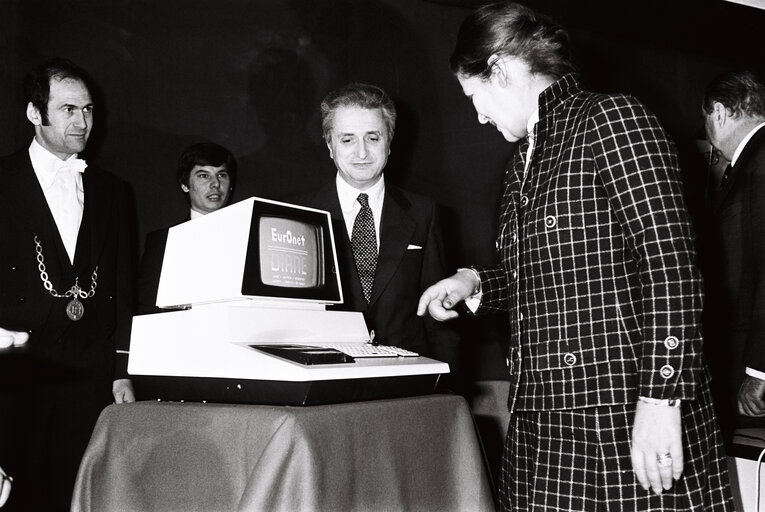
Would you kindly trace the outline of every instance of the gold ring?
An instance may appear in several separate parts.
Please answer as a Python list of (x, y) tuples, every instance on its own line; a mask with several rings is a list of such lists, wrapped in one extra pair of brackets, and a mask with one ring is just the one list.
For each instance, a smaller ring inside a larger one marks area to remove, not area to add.
[(670, 454), (668, 453), (664, 453), (666, 454), (657, 455), (656, 459), (659, 466), (665, 468), (672, 466), (672, 458)]

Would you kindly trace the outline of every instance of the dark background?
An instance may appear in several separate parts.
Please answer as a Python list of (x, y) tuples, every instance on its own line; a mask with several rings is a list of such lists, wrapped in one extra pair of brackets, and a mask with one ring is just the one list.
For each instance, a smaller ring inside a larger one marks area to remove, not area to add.
[[(174, 180), (174, 164), (183, 147), (205, 139), (229, 147), (241, 163), (235, 201), (252, 195), (281, 198), (316, 187), (334, 177), (334, 168), (320, 134), (318, 103), (328, 91), (352, 80), (380, 84), (395, 98), (400, 115), (386, 176), (405, 187), (434, 198), (442, 207), (451, 266), (493, 262), (497, 210), (504, 166), (513, 149), (492, 126), (482, 126), (448, 70), (448, 60), (460, 22), (478, 1), (375, 0), (80, 0), (0, 0), (0, 154), (27, 147), (33, 133), (24, 113), (21, 85), (24, 72), (50, 56), (68, 57), (91, 72), (97, 84), (97, 122), (85, 157), (124, 178), (134, 189), (141, 241), (147, 232), (182, 220), (188, 209)], [(571, 31), (576, 60), (585, 83), (595, 91), (633, 93), (655, 111), (678, 145), (686, 179), (690, 208), (697, 215), (704, 178), (694, 141), (704, 137), (699, 105), (706, 83), (724, 69), (764, 63), (765, 11), (719, 1), (530, 1), (526, 3), (551, 14)], [(465, 342), (463, 369), (467, 380), (504, 378), (504, 316), (459, 322)]]

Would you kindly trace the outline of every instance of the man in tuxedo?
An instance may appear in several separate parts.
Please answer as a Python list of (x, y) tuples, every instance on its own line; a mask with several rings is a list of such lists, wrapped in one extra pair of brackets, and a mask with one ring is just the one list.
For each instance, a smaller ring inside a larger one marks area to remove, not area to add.
[[(215, 143), (201, 142), (190, 146), (183, 151), (178, 161), (176, 175), (179, 186), (190, 206), (190, 214), (180, 222), (192, 220), (222, 208), (230, 202), (232, 196), (237, 173), (237, 161), (229, 150)], [(139, 291), (138, 314), (160, 312), (156, 305), (157, 293), (169, 227), (151, 232), (147, 236), (139, 271)]]
[(133, 295), (131, 231), (127, 186), (122, 180), (76, 157), (85, 149), (93, 124), (93, 103), (90, 83), (84, 71), (67, 60), (51, 58), (25, 78), (26, 116), (34, 127), (34, 138), (29, 147), (0, 160), (0, 174), (4, 185), (0, 193), (0, 239), (4, 244), (0, 256), (0, 337), (15, 345), (28, 336), (25, 346), (8, 348), (2, 359), (16, 358), (17, 364), (6, 365), (0, 388), (0, 412), (3, 434), (0, 453), (3, 469), (13, 476), (14, 491), (6, 505), (12, 510), (68, 510), (79, 463), (101, 409), (112, 402), (132, 402), (134, 393), (126, 372)]
[[(706, 250), (711, 251), (707, 277), (707, 346), (721, 420), (729, 434), (732, 427), (757, 423), (765, 426), (765, 227), (765, 102), (765, 80), (751, 71), (726, 72), (717, 77), (708, 85), (702, 105), (707, 135), (710, 142), (730, 163), (711, 202), (712, 240)], [(735, 422), (725, 420), (736, 418)]]
[(321, 105), (323, 136), (338, 172), (335, 179), (298, 202), (331, 212), (337, 245), (339, 269), (344, 295), (342, 309), (363, 312), (369, 329), (374, 332), (374, 341), (387, 345), (397, 346), (449, 363), (453, 375), (457, 372), (458, 352), (458, 338), (456, 333), (431, 319), (423, 319), (416, 316), (417, 299), (423, 290), (446, 274), (443, 246), (435, 204), (432, 200), (401, 189), (383, 178), (395, 126), (396, 114), (394, 102), (382, 89), (373, 85), (353, 83), (327, 94)]

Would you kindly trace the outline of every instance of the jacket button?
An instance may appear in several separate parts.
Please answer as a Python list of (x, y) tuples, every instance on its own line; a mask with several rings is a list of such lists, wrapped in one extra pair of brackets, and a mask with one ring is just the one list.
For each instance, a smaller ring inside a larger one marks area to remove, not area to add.
[(673, 367), (669, 365), (665, 365), (661, 367), (659, 371), (661, 376), (665, 379), (669, 379), (670, 378), (674, 375), (675, 371)]
[(550, 215), (545, 218), (545, 224), (547, 228), (554, 228), (557, 224), (557, 220), (554, 216)]
[(577, 360), (576, 356), (572, 353), (566, 353), (564, 356), (564, 360), (565, 364), (569, 366), (574, 366), (572, 365), (576, 364)]
[(521, 198), (521, 206), (525, 206), (524, 207), (528, 204), (529, 198), (528, 200), (528, 196), (524, 195)]
[(20, 298), (19, 296), (19, 302), (22, 303), (26, 303), (27, 300), (25, 296), (21, 296)]
[(664, 340), (664, 344), (666, 348), (671, 350), (677, 348), (679, 344), (679, 341), (677, 337), (673, 336), (669, 336)]

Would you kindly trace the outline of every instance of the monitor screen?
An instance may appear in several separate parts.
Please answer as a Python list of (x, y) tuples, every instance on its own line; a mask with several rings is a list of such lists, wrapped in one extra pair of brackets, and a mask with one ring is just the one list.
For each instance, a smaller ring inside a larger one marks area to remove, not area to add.
[(321, 227), (300, 220), (264, 215), (259, 219), (260, 259), (260, 279), (266, 285), (291, 288), (315, 288), (324, 284), (323, 266), (323, 239)]
[(241, 293), (246, 296), (319, 301), (325, 303), (342, 303), (342, 294), (337, 270), (331, 219), (327, 212), (276, 201), (257, 199), (253, 203), (249, 237)]

